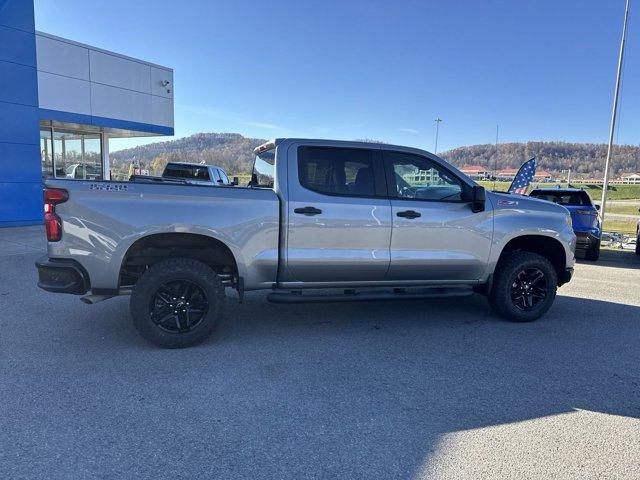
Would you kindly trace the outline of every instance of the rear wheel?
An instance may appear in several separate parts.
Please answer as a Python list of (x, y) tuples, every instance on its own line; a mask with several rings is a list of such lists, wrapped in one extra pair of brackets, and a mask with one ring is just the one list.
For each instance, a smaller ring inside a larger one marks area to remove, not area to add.
[(600, 240), (597, 241), (597, 242), (586, 251), (585, 256), (587, 260), (594, 261), (598, 260), (600, 255)]
[(178, 348), (194, 345), (201, 342), (211, 334), (219, 317), (223, 313), (225, 301), (224, 287), (216, 273), (208, 266), (198, 261), (185, 258), (175, 258), (161, 261), (151, 267), (140, 277), (133, 290), (130, 302), (130, 308), (134, 325), (142, 337), (156, 345), (167, 348)]
[(557, 287), (557, 275), (555, 269), (547, 259), (535, 253), (523, 251), (518, 251), (509, 254), (499, 262), (495, 272), (491, 291), (489, 297), (490, 304), (494, 310), (507, 320), (518, 322), (529, 322), (538, 319), (550, 308), (555, 298)]

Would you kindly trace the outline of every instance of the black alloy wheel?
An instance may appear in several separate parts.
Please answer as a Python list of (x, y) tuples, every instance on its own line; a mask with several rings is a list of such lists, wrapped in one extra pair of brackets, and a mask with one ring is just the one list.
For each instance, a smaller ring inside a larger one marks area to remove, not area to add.
[(547, 312), (555, 299), (557, 287), (557, 271), (548, 259), (537, 253), (520, 250), (504, 254), (500, 259), (494, 273), (490, 291), (488, 295), (490, 306), (505, 319), (515, 322), (530, 322), (539, 318)]
[(156, 345), (166, 348), (182, 348), (198, 344), (211, 335), (219, 318), (223, 317), (226, 301), (225, 289), (218, 274), (209, 266), (197, 260), (188, 258), (172, 258), (162, 260), (145, 270), (134, 286), (130, 301), (131, 314), (134, 326), (143, 338)]
[(152, 297), (149, 307), (149, 313), (153, 322), (162, 330), (174, 333), (186, 333), (197, 327), (206, 315), (209, 307), (209, 303), (204, 289), (193, 282), (185, 279), (178, 279), (161, 284)]
[(543, 303), (546, 297), (547, 287), (547, 282), (544, 274), (539, 268), (525, 268), (517, 274), (515, 279), (511, 286), (510, 295), (514, 306), (520, 310), (525, 311), (531, 311), (536, 309), (539, 305)]

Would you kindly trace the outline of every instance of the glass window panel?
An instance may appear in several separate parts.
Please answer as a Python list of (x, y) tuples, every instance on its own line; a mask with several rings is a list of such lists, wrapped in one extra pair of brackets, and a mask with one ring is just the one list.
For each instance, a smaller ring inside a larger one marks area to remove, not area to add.
[(74, 132), (59, 130), (54, 130), (54, 157), (56, 169), (55, 176), (61, 178), (75, 178), (81, 172), (77, 169), (82, 163), (82, 138), (81, 134)]
[(40, 141), (41, 163), (42, 177), (49, 177), (53, 176), (54, 172), (53, 167), (53, 156), (52, 143), (51, 128), (44, 128), (40, 130)]
[(102, 166), (102, 151), (100, 134), (94, 133), (84, 133), (75, 131), (59, 129), (54, 129), (53, 134), (53, 156), (55, 168), (55, 177), (62, 178), (85, 180), (94, 180), (103, 178)]
[(298, 166), (300, 183), (306, 188), (320, 193), (327, 194), (350, 196), (374, 196), (375, 192), (372, 154), (370, 150), (342, 148), (308, 147), (300, 147), (298, 151)]
[(462, 189), (461, 182), (451, 174), (425, 158), (409, 154), (397, 152), (390, 152), (386, 154), (393, 168), (393, 175), (396, 185), (396, 192), (392, 192), (396, 197), (401, 198), (446, 201), (462, 201)]
[(99, 134), (84, 134), (83, 137), (84, 145), (83, 162), (85, 166), (84, 173), (84, 178), (91, 180), (98, 180), (103, 178), (102, 167), (102, 160), (101, 139)]

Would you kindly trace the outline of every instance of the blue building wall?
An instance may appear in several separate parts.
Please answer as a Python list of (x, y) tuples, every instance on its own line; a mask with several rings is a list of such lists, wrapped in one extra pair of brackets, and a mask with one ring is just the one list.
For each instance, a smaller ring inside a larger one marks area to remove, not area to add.
[(39, 142), (39, 122), (34, 12), (33, 1), (27, 0), (0, 0), (0, 226), (20, 225), (40, 223), (42, 219), (42, 193)]

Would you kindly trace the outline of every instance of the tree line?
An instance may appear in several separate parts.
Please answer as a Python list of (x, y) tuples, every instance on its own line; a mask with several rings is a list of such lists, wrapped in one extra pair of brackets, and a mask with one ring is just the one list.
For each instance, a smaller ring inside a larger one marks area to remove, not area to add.
[[(213, 164), (220, 166), (232, 175), (249, 173), (252, 167), (254, 148), (266, 141), (262, 139), (245, 137), (236, 133), (200, 133), (174, 140), (154, 143), (110, 153), (112, 171), (126, 174), (132, 161), (143, 168), (149, 169), (153, 175), (160, 175), (167, 163), (172, 161)], [(479, 165), (492, 171), (504, 168), (517, 168), (525, 161), (534, 156), (538, 159), (538, 169), (557, 174), (571, 169), (573, 175), (585, 177), (600, 177), (603, 173), (607, 147), (603, 144), (594, 144), (542, 141), (538, 142), (506, 143), (497, 145), (488, 144), (459, 147), (442, 153), (441, 156), (455, 165)], [(614, 146), (611, 166), (613, 175), (618, 176), (624, 173), (640, 172), (640, 147), (631, 145)]]

